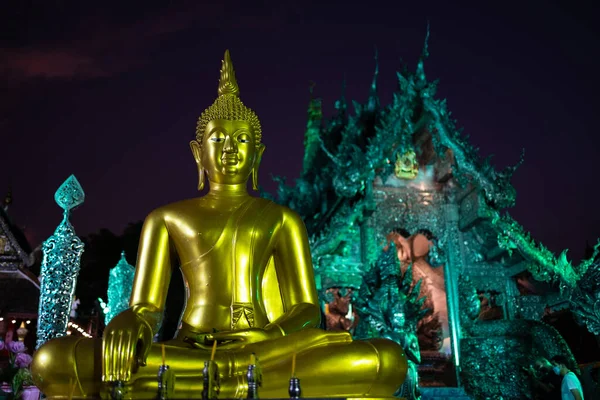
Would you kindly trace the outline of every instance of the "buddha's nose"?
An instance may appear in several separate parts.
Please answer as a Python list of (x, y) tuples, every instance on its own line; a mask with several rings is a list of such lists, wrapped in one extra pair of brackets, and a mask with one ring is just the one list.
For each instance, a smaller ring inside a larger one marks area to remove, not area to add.
[(237, 145), (235, 141), (231, 136), (226, 136), (224, 145), (223, 150), (224, 152), (229, 153), (236, 153), (237, 151)]

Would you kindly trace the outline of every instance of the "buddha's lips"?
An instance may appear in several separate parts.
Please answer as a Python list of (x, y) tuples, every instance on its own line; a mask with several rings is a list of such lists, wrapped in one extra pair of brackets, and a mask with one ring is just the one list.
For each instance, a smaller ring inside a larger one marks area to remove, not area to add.
[(222, 163), (225, 165), (237, 165), (237, 164), (239, 161), (237, 154), (232, 156), (223, 156), (222, 159)]

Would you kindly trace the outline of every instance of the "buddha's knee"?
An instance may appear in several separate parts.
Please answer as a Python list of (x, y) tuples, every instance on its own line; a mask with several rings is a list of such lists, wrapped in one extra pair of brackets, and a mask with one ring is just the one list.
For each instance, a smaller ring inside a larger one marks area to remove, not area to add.
[(371, 394), (382, 394), (388, 396), (393, 395), (402, 384), (406, 377), (408, 366), (407, 359), (401, 346), (393, 341), (385, 339), (373, 339), (370, 342), (377, 351), (379, 358), (379, 365), (377, 377), (377, 381), (373, 386), (371, 390)]
[(72, 336), (67, 336), (51, 340), (38, 349), (34, 356), (31, 368), (34, 381), (44, 394), (53, 398), (57, 398), (73, 396), (77, 397), (97, 395), (99, 391), (101, 375), (101, 362), (100, 357), (101, 341)]

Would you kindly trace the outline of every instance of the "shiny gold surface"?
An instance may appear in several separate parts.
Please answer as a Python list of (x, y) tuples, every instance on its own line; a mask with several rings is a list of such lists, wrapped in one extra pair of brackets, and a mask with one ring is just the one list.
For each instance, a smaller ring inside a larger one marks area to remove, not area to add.
[(395, 176), (401, 179), (414, 179), (417, 177), (419, 170), (419, 166), (415, 152), (412, 150), (408, 150), (403, 155), (397, 154), (397, 158), (395, 164)]
[(179, 259), (185, 282), (187, 299), (176, 338), (164, 344), (165, 361), (176, 375), (175, 395), (179, 398), (200, 398), (202, 391), (202, 372), (205, 362), (211, 358), (211, 345), (218, 342), (215, 358), (220, 376), (220, 398), (244, 398), (247, 390), (244, 375), (253, 352), (260, 360), (263, 379), (260, 394), (262, 398), (286, 398), (293, 354), (297, 354), (296, 376), (301, 379), (303, 397), (391, 397), (405, 378), (407, 364), (400, 345), (387, 340), (353, 341), (348, 332), (328, 332), (318, 329), (320, 314), (307, 235), (302, 220), (291, 210), (264, 199), (248, 196), (246, 185), (250, 175), (257, 186), (257, 173), (264, 147), (261, 143), (260, 126), (257, 117), (238, 100), (239, 91), (227, 51), (222, 68), (218, 99), (200, 118), (198, 125), (201, 130), (190, 144), (200, 175), (199, 188), (208, 178), (210, 189), (206, 196), (164, 206), (152, 212), (145, 221), (140, 242), (134, 285), (129, 309), (115, 317), (106, 328), (102, 340), (67, 337), (48, 342), (34, 355), (33, 372), (39, 386), (49, 398), (86, 397), (106, 396), (112, 381), (125, 381), (126, 398), (156, 398), (158, 368), (164, 362), (160, 344), (151, 341), (161, 322), (175, 256)]

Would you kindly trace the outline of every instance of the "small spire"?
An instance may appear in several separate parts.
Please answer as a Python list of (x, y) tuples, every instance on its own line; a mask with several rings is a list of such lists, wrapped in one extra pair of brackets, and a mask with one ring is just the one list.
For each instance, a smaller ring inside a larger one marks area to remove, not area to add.
[(375, 68), (373, 80), (371, 86), (371, 95), (376, 95), (377, 87), (377, 80), (379, 71), (378, 64), (378, 52), (376, 47), (375, 50), (375, 58), (374, 56), (375, 64)]
[(134, 268), (127, 262), (125, 251), (122, 251), (121, 253), (121, 257), (113, 269), (117, 268), (121, 269), (126, 268), (126, 269), (130, 268)]
[(430, 35), (430, 24), (428, 20), (427, 24), (426, 35), (423, 48), (422, 55), (423, 60), (429, 56), (428, 47), (428, 43)]
[(379, 106), (379, 100), (377, 94), (377, 82), (379, 70), (378, 61), (378, 52), (376, 47), (375, 50), (375, 70), (370, 90), (370, 93), (367, 107), (369, 111), (375, 111)]
[(417, 67), (417, 78), (422, 81), (425, 81), (424, 60), (429, 56), (428, 48), (428, 44), (430, 33), (430, 28), (429, 23), (428, 21), (427, 26), (426, 35), (423, 48), (422, 53), (419, 59)]
[(335, 107), (341, 114), (345, 113), (345, 112), (347, 108), (346, 96), (346, 92), (347, 84), (346, 75), (344, 74), (342, 85), (341, 95), (340, 99), (335, 102)]
[(232, 63), (230, 55), (229, 50), (226, 50), (222, 62), (222, 67), (220, 73), (220, 79), (219, 83), (218, 92), (219, 96), (227, 95), (229, 94), (234, 96), (239, 97), (239, 87), (236, 80), (235, 73)]
[(8, 188), (8, 191), (4, 199), (3, 206), (4, 211), (8, 211), (9, 206), (12, 204), (12, 188), (10, 185)]
[(309, 92), (311, 96), (312, 99), (313, 92), (316, 85), (316, 82), (315, 82), (311, 80), (310, 82), (309, 80)]

